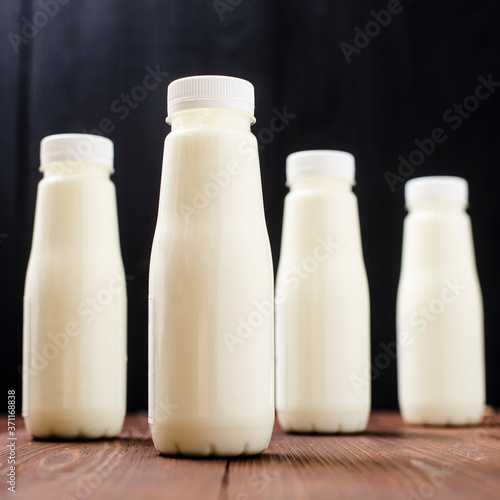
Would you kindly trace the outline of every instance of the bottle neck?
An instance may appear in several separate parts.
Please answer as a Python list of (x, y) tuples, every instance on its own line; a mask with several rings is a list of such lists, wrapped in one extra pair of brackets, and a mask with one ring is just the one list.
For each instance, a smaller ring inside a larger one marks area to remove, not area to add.
[(352, 192), (353, 181), (346, 179), (327, 177), (298, 177), (287, 183), (291, 192), (304, 190), (346, 192)]
[(80, 177), (98, 179), (109, 179), (110, 174), (114, 172), (113, 168), (108, 165), (97, 163), (93, 163), (74, 161), (63, 161), (59, 162), (46, 163), (39, 168), (45, 178), (57, 179), (57, 178)]
[(196, 109), (181, 111), (174, 114), (168, 117), (168, 121), (172, 127), (172, 131), (178, 131), (184, 129), (201, 128), (213, 128), (228, 129), (242, 131), (250, 131), (250, 127), (255, 121), (254, 117), (249, 114), (239, 111), (220, 108), (204, 108), (202, 109)]
[(466, 203), (444, 200), (425, 200), (416, 202), (411, 205), (406, 207), (409, 213), (419, 212), (424, 211), (430, 211), (442, 213), (462, 213), (466, 211), (467, 205)]

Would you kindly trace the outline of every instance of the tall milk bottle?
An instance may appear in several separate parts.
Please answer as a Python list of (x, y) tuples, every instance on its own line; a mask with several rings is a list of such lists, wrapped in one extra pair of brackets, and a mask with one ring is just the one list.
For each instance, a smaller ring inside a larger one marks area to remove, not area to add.
[(273, 363), (273, 275), (272, 260), (264, 215), (257, 142), (249, 128), (254, 122), (254, 89), (249, 82), (236, 78), (220, 76), (196, 76), (173, 81), (168, 88), (168, 121), (172, 128), (165, 141), (158, 219), (151, 253), (149, 292), (149, 420), (154, 443), (159, 453), (170, 454), (235, 456), (262, 452), (268, 446), (274, 422)]
[(109, 177), (113, 170), (113, 144), (109, 139), (85, 134), (63, 134), (45, 137), (41, 143), (41, 168), (43, 177), (38, 186), (32, 247), (26, 277), (24, 300), (23, 385), (23, 413), (28, 431), (36, 438), (98, 438), (115, 436), (120, 433), (125, 415), (126, 393), (126, 286), (119, 239), (115, 188)]
[(371, 403), (370, 380), (370, 327), (369, 292), (361, 245), (357, 200), (353, 192), (355, 168), (354, 158), (351, 154), (339, 151), (318, 150), (294, 153), (287, 158), (287, 181), (290, 191), (285, 200), (283, 231), (277, 279), (276, 306), (276, 382), (277, 416), (282, 427), (288, 431), (334, 433), (360, 432), (366, 428)]
[(405, 187), (405, 199), (408, 212), (404, 225), (402, 264), (397, 303), (398, 390), (400, 407), (403, 418), (408, 424), (425, 425), (466, 425), (479, 423), (482, 418), (485, 401), (482, 298), (476, 268), (470, 219), (465, 210), (468, 203), (468, 184), (463, 178), (446, 176), (418, 178), (408, 181)]

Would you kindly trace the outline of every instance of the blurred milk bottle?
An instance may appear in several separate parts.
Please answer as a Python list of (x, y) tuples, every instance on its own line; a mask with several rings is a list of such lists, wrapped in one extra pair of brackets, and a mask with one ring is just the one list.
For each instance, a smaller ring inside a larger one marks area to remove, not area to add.
[(476, 268), (470, 219), (465, 210), (468, 203), (468, 184), (463, 178), (448, 176), (418, 177), (407, 182), (405, 188), (406, 206), (409, 212), (404, 224), (402, 264), (397, 303), (398, 384), (400, 409), (404, 420), (409, 424), (448, 425), (478, 424), (482, 418), (485, 401), (482, 298)]
[(257, 142), (249, 128), (254, 122), (254, 88), (249, 82), (236, 78), (220, 76), (196, 76), (173, 81), (168, 88), (168, 120), (172, 128), (165, 141), (158, 219), (151, 253), (149, 292), (149, 418), (154, 444), (161, 453), (195, 455), (234, 455), (260, 453), (268, 446), (274, 422), (273, 364), (273, 273), (271, 253), (264, 215)]
[(277, 280), (276, 305), (276, 379), (277, 414), (281, 426), (287, 431), (314, 432), (357, 432), (365, 430), (370, 410), (370, 327), (369, 292), (362, 251), (357, 201), (352, 191), (355, 174), (354, 156), (342, 151), (316, 150), (294, 153), (287, 158), (287, 181), (290, 191), (285, 200), (282, 241)]
[(113, 170), (113, 142), (100, 136), (80, 134), (62, 134), (45, 137), (41, 143), (41, 168), (43, 177), (38, 186), (32, 247), (26, 277), (24, 301), (23, 389), (23, 413), (28, 431), (37, 438), (95, 438), (115, 436), (120, 433), (125, 415), (126, 391), (126, 287), (119, 240), (115, 188), (109, 177)]

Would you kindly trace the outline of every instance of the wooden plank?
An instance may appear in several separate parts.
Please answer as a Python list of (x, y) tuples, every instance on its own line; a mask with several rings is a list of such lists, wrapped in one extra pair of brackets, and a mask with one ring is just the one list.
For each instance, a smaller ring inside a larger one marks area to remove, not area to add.
[[(125, 499), (205, 498), (209, 500), (218, 498), (226, 466), (226, 460), (205, 460), (171, 459), (159, 456), (152, 443), (145, 414), (127, 417), (125, 429), (119, 439), (90, 442), (51, 442), (31, 441), (25, 429), (18, 431), (16, 468), (17, 476), (16, 499), (53, 500), (57, 498), (63, 500), (88, 499), (96, 500), (120, 498)], [(7, 453), (3, 445), (0, 455), (1, 475), (5, 478)], [(5, 431), (0, 437), (0, 442), (6, 443)], [(5, 419), (1, 419), (2, 430), (6, 429)], [(6, 489), (2, 480), (1, 499)], [(22, 424), (19, 416), (16, 423)]]
[[(269, 449), (263, 454), (254, 458), (217, 459), (166, 458), (158, 455), (152, 444), (145, 414), (129, 415), (120, 439), (91, 442), (32, 442), (17, 417), (17, 479), (16, 498), (44, 500), (103, 499), (132, 499), (197, 498), (227, 500), (306, 499), (310, 498), (383, 499), (496, 499), (500, 498), (500, 415), (491, 411), (481, 428), (430, 428), (406, 427), (396, 412), (373, 412), (366, 434), (356, 435), (337, 435), (327, 436), (286, 434), (277, 425)], [(4, 416), (0, 421), (1, 441), (0, 464), (2, 478), (6, 473), (6, 420)], [(2, 480), (1, 499), (8, 493)]]

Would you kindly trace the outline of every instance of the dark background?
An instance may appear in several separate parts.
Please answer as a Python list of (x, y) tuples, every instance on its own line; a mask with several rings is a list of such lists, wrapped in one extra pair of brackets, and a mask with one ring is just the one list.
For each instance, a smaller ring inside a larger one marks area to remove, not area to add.
[[(128, 409), (145, 409), (147, 401), (147, 288), (149, 259), (157, 212), (163, 141), (170, 128), (165, 123), (167, 84), (179, 77), (200, 74), (234, 75), (250, 80), (256, 88), (256, 124), (252, 130), (261, 140), (261, 167), (267, 220), (276, 268), (279, 254), (286, 156), (293, 151), (321, 148), (347, 150), (355, 155), (363, 246), (371, 292), (372, 324), (372, 361), (382, 352), (381, 345), (395, 340), (395, 301), (399, 274), (404, 207), (402, 182), (397, 182), (393, 193), (383, 173), (397, 171), (399, 154), (406, 159), (415, 148), (414, 140), (428, 138), (436, 127), (443, 128), (448, 138), (407, 178), (432, 174), (462, 175), (470, 182), (470, 212), (473, 225), (478, 269), (484, 296), (488, 404), (500, 406), (500, 351), (498, 306), (500, 275), (500, 248), (498, 238), (498, 218), (500, 90), (496, 91), (454, 129), (442, 119), (445, 111), (474, 93), (480, 75), (500, 82), (500, 4), (491, 0), (401, 1), (398, 14), (347, 61), (340, 47), (341, 41), (354, 45), (355, 26), (362, 30), (373, 17), (371, 10), (387, 9), (389, 1), (315, 0), (181, 0), (109, 1), (45, 0), (27, 1), (1, 0), (0, 7), (0, 278), (0, 312), (3, 347), (0, 351), (0, 388), (21, 390), (22, 296), (32, 234), (41, 139), (48, 134), (102, 130), (115, 144), (115, 172), (122, 251), (128, 281), (129, 325)], [(373, 407), (394, 409), (397, 405), (395, 361), (373, 378)], [(168, 75), (140, 101), (125, 109), (114, 102), (141, 84), (148, 67), (157, 68)], [(276, 110), (284, 110), (296, 117), (271, 139), (267, 129)], [(27, 19), (45, 25), (18, 47), (11, 34), (21, 36)], [(43, 16), (42, 4), (52, 4), (52, 15)]]

